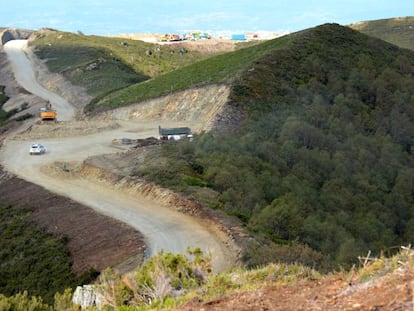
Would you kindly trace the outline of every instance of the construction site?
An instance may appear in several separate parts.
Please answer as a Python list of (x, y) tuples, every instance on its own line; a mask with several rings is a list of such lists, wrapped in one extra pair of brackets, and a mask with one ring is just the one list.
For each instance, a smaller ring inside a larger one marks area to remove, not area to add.
[(221, 31), (214, 34), (209, 32), (198, 30), (184, 32), (182, 35), (175, 33), (165, 33), (161, 34), (151, 33), (122, 34), (115, 36), (118, 37), (132, 39), (155, 43), (172, 43), (182, 41), (199, 41), (203, 42), (214, 41), (214, 42), (221, 41), (230, 41), (234, 42), (260, 40), (270, 40), (285, 34), (286, 33), (279, 33), (268, 31), (247, 32), (239, 31), (241, 32)]

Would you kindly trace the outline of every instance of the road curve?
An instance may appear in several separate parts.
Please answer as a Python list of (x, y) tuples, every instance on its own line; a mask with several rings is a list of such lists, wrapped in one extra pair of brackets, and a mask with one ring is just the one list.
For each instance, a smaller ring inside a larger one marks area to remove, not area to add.
[[(143, 138), (157, 135), (157, 122), (140, 122), (138, 129), (136, 123), (128, 127), (128, 122), (122, 122), (123, 127), (90, 135), (55, 139), (47, 138), (40, 140), (46, 146), (47, 152), (41, 156), (30, 156), (28, 151), (31, 142), (23, 140), (6, 140), (0, 151), (0, 162), (6, 170), (28, 181), (39, 185), (53, 192), (70, 198), (92, 208), (97, 211), (126, 223), (142, 233), (145, 238), (148, 250), (147, 256), (151, 256), (161, 250), (176, 253), (186, 253), (187, 247), (199, 247), (212, 254), (213, 269), (217, 272), (230, 268), (231, 262), (227, 249), (221, 240), (194, 219), (190, 217), (158, 205), (147, 199), (118, 192), (116, 190), (81, 179), (61, 179), (42, 172), (41, 168), (48, 164), (58, 161), (82, 161), (89, 156), (118, 152), (119, 150), (112, 147), (110, 142), (114, 138), (127, 137), (133, 127), (134, 137)], [(36, 80), (35, 70), (31, 63), (27, 53), (25, 40), (9, 41), (4, 48), (12, 64), (16, 79), (27, 90), (43, 98), (51, 101), (55, 106), (62, 120), (72, 120), (75, 111), (67, 101), (39, 85)]]
[(27, 47), (27, 40), (11, 40), (4, 45), (4, 49), (7, 54), (12, 66), (16, 81), (24, 88), (28, 91), (50, 102), (52, 106), (57, 112), (58, 120), (63, 121), (71, 120), (74, 116), (75, 110), (71, 104), (63, 98), (56, 94), (49, 91), (39, 84), (36, 79), (35, 69), (31, 60), (34, 56), (31, 51)]

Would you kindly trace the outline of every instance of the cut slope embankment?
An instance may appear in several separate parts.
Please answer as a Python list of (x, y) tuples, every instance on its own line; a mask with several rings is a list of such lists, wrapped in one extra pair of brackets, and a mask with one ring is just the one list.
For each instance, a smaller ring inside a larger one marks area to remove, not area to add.
[(245, 117), (244, 113), (240, 110), (232, 106), (227, 102), (230, 94), (230, 86), (222, 84), (214, 84), (172, 93), (168, 95), (108, 111), (102, 113), (93, 118), (99, 120), (124, 120), (136, 122), (152, 120), (153, 122), (168, 123), (174, 122), (185, 125), (192, 126), (193, 132), (201, 132), (213, 130), (226, 130), (235, 126), (241, 122)]

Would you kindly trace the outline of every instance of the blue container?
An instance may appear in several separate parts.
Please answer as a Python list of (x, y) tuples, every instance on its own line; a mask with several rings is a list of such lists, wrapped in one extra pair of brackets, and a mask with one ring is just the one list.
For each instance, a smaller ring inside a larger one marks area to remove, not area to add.
[(246, 38), (245, 34), (232, 34), (231, 39), (234, 40), (246, 40)]

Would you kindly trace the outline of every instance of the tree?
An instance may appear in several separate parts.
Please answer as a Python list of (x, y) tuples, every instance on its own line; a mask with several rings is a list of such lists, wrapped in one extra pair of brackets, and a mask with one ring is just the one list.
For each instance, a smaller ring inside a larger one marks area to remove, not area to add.
[(411, 121), (409, 117), (406, 113), (400, 112), (397, 106), (394, 106), (391, 111), (390, 118), (390, 133), (394, 140), (399, 144), (403, 146), (406, 151), (411, 151), (411, 148), (414, 144), (414, 124), (412, 119)]
[(304, 209), (304, 204), (292, 193), (288, 193), (281, 197), (276, 199), (269, 205), (264, 208), (257, 216), (252, 219), (249, 225), (253, 228), (261, 228), (271, 236), (276, 241), (280, 239), (289, 240), (295, 239), (301, 234), (303, 222), (302, 210)]

